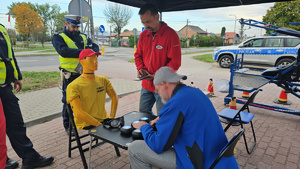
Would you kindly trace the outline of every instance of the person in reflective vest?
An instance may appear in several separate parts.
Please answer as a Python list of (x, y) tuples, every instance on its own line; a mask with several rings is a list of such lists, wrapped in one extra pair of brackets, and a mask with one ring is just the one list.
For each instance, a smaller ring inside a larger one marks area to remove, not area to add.
[(66, 20), (65, 21), (65, 26), (63, 30), (58, 32), (54, 34), (52, 41), (54, 47), (59, 55), (60, 67), (62, 78), (62, 92), (63, 96), (62, 98), (63, 106), (62, 113), (63, 121), (63, 125), (68, 135), (74, 133), (69, 133), (69, 119), (68, 115), (66, 111), (66, 89), (69, 83), (70, 83), (75, 79), (81, 74), (74, 69), (79, 65), (79, 56), (80, 52), (84, 49), (89, 48), (96, 52), (99, 52), (99, 47), (97, 44), (93, 43), (91, 39), (84, 34), (79, 31), (80, 23), (81, 16), (75, 15), (65, 15)]
[[(10, 39), (6, 30), (4, 26), (0, 24), (0, 89), (0, 98), (2, 102), (6, 125), (6, 133), (14, 150), (19, 157), (22, 158), (22, 169), (24, 169), (48, 166), (53, 162), (54, 158), (53, 156), (49, 156), (45, 157), (40, 155), (33, 147), (31, 140), (27, 137), (26, 133), (26, 129), (18, 102), (18, 99), (13, 92), (12, 82), (16, 92), (19, 92), (22, 88), (22, 76), (18, 66), (17, 61), (14, 55), (11, 44)], [(19, 166), (18, 162), (7, 157), (5, 160), (5, 168), (15, 168)], [(0, 155), (3, 149), (0, 142)], [(2, 159), (0, 161), (2, 164)]]

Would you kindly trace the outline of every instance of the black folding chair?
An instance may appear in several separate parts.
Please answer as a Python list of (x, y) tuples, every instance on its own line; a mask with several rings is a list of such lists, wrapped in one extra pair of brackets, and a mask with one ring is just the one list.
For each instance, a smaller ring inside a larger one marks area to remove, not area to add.
[[(257, 89), (250, 97), (240, 110), (236, 110), (227, 108), (224, 109), (220, 112), (218, 114), (221, 118), (221, 122), (228, 123), (228, 124), (224, 130), (226, 132), (231, 125), (235, 122), (238, 122), (242, 129), (243, 127), (244, 129), (243, 124), (247, 124), (250, 123), (251, 125), (254, 141), (253, 145), (250, 150), (249, 150), (246, 139), (245, 133), (243, 133), (243, 135), (247, 152), (249, 153), (247, 154), (251, 154), (256, 144), (256, 139), (254, 130), (252, 122), (253, 117), (254, 119), (254, 114), (250, 113), (249, 107), (249, 103), (250, 104), (254, 102), (254, 99), (258, 92), (262, 90), (261, 89)], [(247, 109), (247, 112), (243, 111)]]
[(217, 158), (210, 167), (209, 169), (213, 169), (222, 158), (223, 157), (232, 157), (235, 153), (235, 149), (242, 134), (243, 136), (244, 132), (244, 129), (242, 128), (240, 132), (236, 135), (235, 134), (232, 138), (225, 146), (220, 152), (218, 157)]
[[(82, 161), (84, 168), (87, 169), (88, 167), (84, 153), (85, 152), (89, 150), (89, 146), (83, 149), (83, 146), (89, 144), (90, 142), (91, 141), (86, 141), (82, 143), (81, 143), (80, 139), (87, 137), (90, 134), (84, 134), (79, 136), (78, 131), (75, 124), (74, 119), (73, 111), (72, 110), (70, 104), (67, 105), (67, 110), (69, 117), (69, 144), (68, 153), (68, 157), (71, 158), (71, 151), (78, 148)], [(98, 142), (98, 139), (96, 138), (95, 137), (92, 141), (92, 145), (94, 141), (96, 143), (90, 148), (94, 148), (105, 143), (105, 141)], [(121, 157), (119, 150), (117, 146), (115, 146), (115, 149), (117, 156)], [(76, 138), (72, 138), (71, 131), (73, 130), (75, 135), (74, 137)], [(74, 142), (75, 140), (77, 144), (76, 145), (72, 147), (72, 142)]]

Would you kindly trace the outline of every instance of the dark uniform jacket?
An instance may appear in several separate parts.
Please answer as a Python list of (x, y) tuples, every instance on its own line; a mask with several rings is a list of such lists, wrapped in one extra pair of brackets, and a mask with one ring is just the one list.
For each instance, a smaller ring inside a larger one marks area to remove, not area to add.
[[(12, 66), (10, 61), (5, 63), (6, 67), (6, 72), (7, 74), (5, 84), (10, 84), (16, 81), (17, 80), (22, 80), (22, 76), (18, 66), (17, 61), (14, 54), (14, 52), (12, 49), (12, 54), (18, 74), (19, 77), (16, 77), (19, 79), (15, 79), (14, 74), (14, 70), (13, 66)], [(0, 59), (7, 59), (9, 58), (8, 53), (8, 48), (5, 40), (1, 32), (0, 35)], [(2, 26), (4, 27), (3, 24)]]
[[(76, 33), (75, 35), (70, 32), (69, 32), (65, 26), (63, 31), (60, 31), (54, 34), (52, 41), (53, 45), (56, 50), (62, 57), (69, 58), (79, 58), (80, 51), (81, 52), (84, 48), (84, 43), (82, 37), (80, 36), (80, 32)], [(64, 39), (58, 34), (62, 32), (65, 33), (76, 45), (79, 48), (77, 49), (72, 49), (68, 47), (64, 40)], [(91, 48), (93, 51), (98, 52), (99, 52), (99, 47), (97, 44), (93, 43), (91, 39), (89, 38), (87, 38), (87, 44), (86, 48)]]

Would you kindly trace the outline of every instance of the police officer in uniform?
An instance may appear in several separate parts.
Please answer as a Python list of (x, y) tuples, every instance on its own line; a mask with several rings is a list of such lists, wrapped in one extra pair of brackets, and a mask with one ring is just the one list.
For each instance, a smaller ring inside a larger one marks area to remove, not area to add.
[[(62, 77), (63, 84), (62, 89), (63, 98), (62, 96), (63, 108), (62, 113), (63, 121), (63, 125), (68, 135), (69, 133), (69, 119), (68, 115), (66, 111), (66, 91), (67, 85), (75, 79), (81, 75), (75, 71), (75, 69), (79, 63), (79, 55), (82, 50), (88, 48), (92, 49), (95, 52), (99, 52), (99, 47), (97, 44), (93, 43), (91, 39), (84, 34), (79, 31), (81, 17), (77, 15), (65, 15), (66, 20), (64, 30), (56, 33), (53, 37), (52, 42), (54, 47), (60, 56), (59, 55), (60, 66)], [(73, 131), (71, 134), (74, 135)]]
[[(46, 157), (41, 156), (33, 147), (31, 140), (27, 137), (26, 133), (26, 129), (20, 109), (18, 102), (18, 98), (14, 95), (12, 91), (13, 89), (11, 83), (14, 83), (14, 88), (17, 92), (21, 90), (22, 86), (22, 76), (12, 49), (9, 37), (7, 32), (4, 26), (0, 24), (0, 75), (0, 98), (2, 102), (3, 106), (4, 113), (6, 121), (6, 133), (8, 137), (13, 148), (19, 157), (22, 158), (22, 169), (30, 169), (38, 167), (42, 167), (50, 165), (53, 161), (54, 157), (50, 156)], [(5, 169), (14, 168), (18, 167), (18, 162), (9, 158), (7, 158)]]

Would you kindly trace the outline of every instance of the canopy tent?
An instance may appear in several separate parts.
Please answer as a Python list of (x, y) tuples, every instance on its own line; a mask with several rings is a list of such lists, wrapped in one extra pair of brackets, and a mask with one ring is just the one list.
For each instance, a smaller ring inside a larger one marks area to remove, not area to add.
[(142, 5), (146, 3), (150, 3), (155, 4), (159, 11), (160, 12), (161, 12), (181, 11), (186, 10), (205, 9), (210, 8), (225, 7), (243, 5), (249, 5), (253, 4), (266, 3), (284, 1), (288, 1), (286, 0), (219, 0), (215, 1), (205, 0), (107, 0), (109, 1), (118, 3), (131, 6), (140, 8)]

